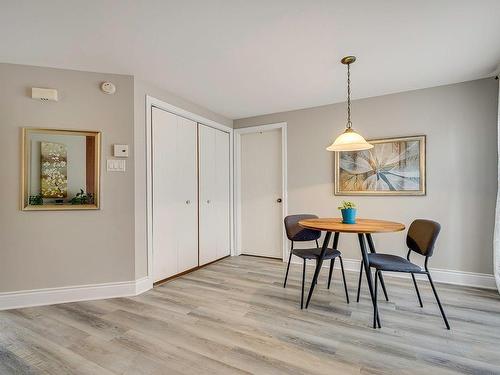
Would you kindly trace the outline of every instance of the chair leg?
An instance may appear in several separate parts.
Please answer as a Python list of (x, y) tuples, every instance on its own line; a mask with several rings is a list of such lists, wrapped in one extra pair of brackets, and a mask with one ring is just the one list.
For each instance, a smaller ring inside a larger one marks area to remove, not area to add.
[(287, 279), (289, 271), (290, 264), (292, 255), (292, 251), (290, 251), (290, 253), (287, 267), (284, 283), (283, 287), (286, 288)]
[[(388, 296), (385, 285), (384, 279), (382, 273), (382, 271), (380, 271), (379, 274), (379, 278), (380, 282), (386, 301), (389, 301)], [(373, 240), (371, 234), (367, 233), (366, 236), (366, 238), (368, 242), (369, 248), (371, 253), (376, 253), (376, 252)]]
[(379, 273), (379, 275), (380, 283), (385, 297), (386, 301), (389, 301), (388, 296), (386, 289), (384, 280), (382, 274), (381, 270)]
[(417, 295), (419, 301), (420, 307), (423, 307), (423, 303), (419, 291), (417, 284), (416, 279), (413, 273), (411, 273), (411, 274), (415, 288)]
[[(379, 272), (377, 269), (375, 273), (375, 277), (374, 296), (375, 296), (374, 301), (374, 311), (373, 324), (373, 328), (376, 328), (377, 323), (377, 319), (379, 319), (378, 314), (378, 306), (377, 308), (378, 302), (377, 300), (378, 296), (378, 286), (379, 276)], [(379, 324), (379, 328), (381, 328), (380, 323)]]
[(360, 271), (358, 284), (357, 297), (357, 302), (359, 302), (360, 294), (361, 283), (362, 279), (363, 267), (364, 264), (361, 260), (361, 266)]
[(332, 258), (330, 261), (329, 277), (328, 278), (327, 289), (330, 289), (330, 287), (332, 276), (334, 266), (335, 262), (335, 258)]
[[(317, 281), (316, 279), (315, 285), (317, 285)], [(318, 260), (316, 260), (316, 262), (317, 264)]]
[(301, 309), (303, 309), (304, 295), (305, 276), (306, 268), (306, 259), (304, 259), (303, 262), (303, 267), (302, 280), (302, 284), (301, 301)]
[(349, 304), (349, 296), (346, 281), (344, 269), (343, 265), (343, 261), (341, 256), (339, 256), (340, 263), (341, 267), (342, 274), (344, 286), (346, 297), (347, 304)]
[(446, 317), (444, 310), (442, 306), (436, 290), (432, 280), (431, 276), (429, 272), (427, 272), (427, 275), (430, 283), (437, 302), (442, 316), (446, 326), (448, 330), (450, 330), (450, 326)]

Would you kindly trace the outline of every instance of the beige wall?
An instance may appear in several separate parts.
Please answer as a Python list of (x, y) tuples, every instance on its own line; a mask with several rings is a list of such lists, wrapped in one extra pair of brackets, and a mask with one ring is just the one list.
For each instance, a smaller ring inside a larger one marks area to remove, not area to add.
[[(416, 218), (429, 218), (439, 221), (443, 227), (435, 254), (430, 263), (431, 267), (436, 268), (492, 274), (492, 245), (497, 182), (497, 153), (496, 149), (498, 86), (491, 78), (353, 101), (353, 127), (366, 137), (371, 138), (426, 134), (427, 138), (427, 195), (422, 197), (347, 197), (358, 204), (360, 216), (400, 221), (407, 224)], [(333, 196), (333, 154), (324, 150), (341, 131), (345, 123), (345, 103), (332, 105), (242, 119), (234, 121), (234, 128), (280, 122), (288, 122), (288, 205), (290, 214), (306, 212), (315, 213), (321, 216), (338, 216), (337, 205), (344, 197)], [(405, 254), (404, 233), (378, 235), (374, 237), (379, 250), (396, 254)], [(340, 241), (340, 248), (347, 258), (359, 258), (359, 251), (355, 236), (343, 235)]]
[[(133, 80), (131, 76), (104, 74), (6, 64), (0, 64), (0, 161), (2, 206), (0, 210), (0, 292), (121, 281), (134, 280), (134, 138), (134, 103)], [(25, 126), (98, 130), (102, 131), (101, 191), (102, 210), (93, 211), (23, 212), (19, 210), (20, 172), (20, 128)], [(105, 159), (111, 155), (112, 143), (131, 144), (131, 155), (127, 161), (127, 171), (123, 173), (108, 173), (105, 169)], [(30, 89), (34, 87), (58, 88), (60, 98), (59, 102), (43, 102), (30, 99)], [(99, 85), (103, 80), (111, 80), (117, 87), (116, 95), (107, 95), (100, 92)]]
[[(0, 136), (1, 176), (0, 193), (5, 199), (0, 215), (1, 260), (0, 265), (0, 292), (134, 280), (147, 275), (146, 212), (145, 96), (149, 95), (227, 126), (233, 126), (231, 120), (148, 83), (137, 80), (130, 76), (94, 73), (0, 63)], [(19, 210), (20, 152), (20, 129), (24, 126), (98, 130), (102, 131), (101, 211), (47, 212), (23, 212)], [(114, 143), (131, 145), (126, 173), (106, 172), (106, 158), (111, 157)], [(30, 97), (30, 87), (58, 88), (60, 99), (58, 103), (34, 101)], [(112, 81), (117, 87), (116, 95), (104, 95), (99, 88), (100, 83), (106, 80)]]
[[(0, 217), (1, 258), (0, 265), (0, 292), (132, 280), (147, 274), (146, 217), (145, 96), (149, 95), (222, 124), (232, 126), (233, 121), (149, 84), (129, 76), (83, 72), (7, 64), (0, 64), (0, 137), (1, 175), (0, 194), (4, 197)], [(430, 217), (444, 224), (439, 248), (432, 262), (432, 267), (486, 273), (492, 273), (492, 236), (496, 187), (496, 112), (498, 88), (492, 79), (476, 81), (355, 101), (353, 107), (355, 128), (368, 137), (383, 137), (426, 133), (428, 137), (427, 171), (428, 193), (426, 197), (355, 197), (362, 216), (392, 219), (409, 223), (414, 217)], [(23, 212), (19, 210), (20, 152), (20, 129), (24, 126), (100, 130), (103, 134), (101, 167), (102, 209), (98, 211), (49, 212)], [(315, 212), (322, 216), (337, 215), (336, 206), (342, 198), (333, 196), (333, 155), (324, 150), (346, 121), (344, 104), (326, 106), (238, 120), (233, 125), (239, 127), (283, 121), (288, 122), (288, 179), (290, 212)], [(130, 144), (130, 152), (125, 173), (109, 173), (105, 171), (105, 159), (111, 157), (111, 147), (113, 143)], [(56, 103), (31, 100), (29, 88), (34, 86), (59, 89), (60, 101)], [(400, 252), (396, 240), (402, 241), (403, 234), (377, 235), (376, 240), (381, 250)], [(358, 258), (358, 252), (354, 238), (345, 236), (340, 242), (347, 258)], [(116, 95), (106, 95), (100, 92), (99, 83), (106, 79), (117, 85)]]
[(138, 279), (147, 275), (147, 247), (146, 224), (146, 118), (145, 111), (146, 99), (146, 95), (148, 95), (198, 115), (227, 126), (232, 127), (233, 121), (196, 104), (181, 98), (167, 91), (161, 89), (152, 84), (135, 79), (135, 125), (134, 132), (136, 156), (135, 165), (135, 277)]

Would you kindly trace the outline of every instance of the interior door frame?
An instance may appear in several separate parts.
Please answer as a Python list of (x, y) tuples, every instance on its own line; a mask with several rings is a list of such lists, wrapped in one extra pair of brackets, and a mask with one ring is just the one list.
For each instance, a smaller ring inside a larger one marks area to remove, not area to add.
[[(235, 255), (241, 255), (242, 251), (241, 246), (241, 236), (242, 232), (241, 223), (241, 136), (247, 134), (280, 129), (281, 133), (282, 161), (281, 165), (282, 169), (282, 221), (287, 216), (288, 210), (287, 183), (287, 122), (281, 122), (249, 127), (234, 129), (234, 214), (235, 222), (234, 229), (235, 239), (234, 243)], [(283, 225), (282, 234), (282, 260), (287, 259), (287, 240), (286, 233)]]
[(229, 207), (230, 213), (230, 251), (232, 256), (235, 256), (234, 245), (234, 194), (233, 190), (234, 182), (233, 172), (234, 168), (233, 147), (233, 128), (216, 122), (204, 117), (175, 106), (146, 94), (146, 193), (146, 217), (147, 239), (147, 277), (152, 286), (154, 276), (153, 271), (154, 254), (153, 249), (153, 206), (152, 163), (152, 108), (154, 107), (193, 121), (198, 124), (202, 124), (225, 132), (229, 134), (229, 158), (230, 164), (229, 168), (230, 202)]

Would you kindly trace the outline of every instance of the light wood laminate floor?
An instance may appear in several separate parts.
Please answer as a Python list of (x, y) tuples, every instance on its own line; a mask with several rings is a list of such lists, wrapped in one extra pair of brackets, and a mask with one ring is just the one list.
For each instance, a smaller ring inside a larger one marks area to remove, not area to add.
[[(453, 373), (484, 374), (500, 373), (500, 297), (495, 291), (436, 284), (453, 330), (446, 331), (428, 283), (420, 282), (424, 308), (420, 308), (410, 279), (386, 278), (390, 302), (379, 302), (383, 329), (372, 330), (372, 308), (365, 282), (360, 303), (355, 302), (357, 273), (349, 272), (347, 277), (352, 304), (346, 304), (339, 271), (335, 269), (333, 287), (330, 291), (325, 288), (327, 269), (323, 270), (309, 309), (301, 311), (299, 306), (301, 265), (292, 265), (286, 290), (282, 286), (285, 264), (275, 260), (242, 256), (226, 259), (166, 283), (137, 297), (113, 299), (20, 309), (0, 312), (0, 374), (315, 374), (449, 374)], [(311, 279), (313, 269), (311, 261), (307, 280)]]

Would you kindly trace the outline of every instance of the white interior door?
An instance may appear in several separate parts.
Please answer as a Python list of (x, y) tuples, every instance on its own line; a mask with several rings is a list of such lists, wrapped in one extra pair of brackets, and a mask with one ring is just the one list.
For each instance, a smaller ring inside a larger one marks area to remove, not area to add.
[(230, 181), (229, 172), (230, 161), (229, 148), (229, 134), (207, 126), (199, 124), (199, 209), (199, 256), (200, 266), (221, 258), (230, 254), (230, 194), (229, 185)]
[(215, 203), (216, 185), (216, 143), (215, 139), (217, 130), (199, 123), (198, 133), (199, 143), (199, 197), (200, 201), (199, 206), (199, 259), (200, 265), (205, 264), (217, 259), (217, 221), (216, 212), (213, 208)]
[(282, 235), (283, 231), (282, 214), (282, 139), (281, 128), (267, 131), (252, 133), (242, 134), (240, 143), (241, 161), (240, 171), (241, 181), (241, 250), (243, 254), (282, 258)]
[(178, 256), (177, 261), (178, 268), (177, 272), (179, 273), (198, 266), (198, 188), (197, 155), (197, 123), (178, 116), (178, 125), (177, 142), (178, 146), (177, 157), (177, 175), (176, 179), (177, 189), (177, 195), (180, 207), (177, 213)]
[(179, 207), (176, 199), (177, 191), (177, 186), (171, 183), (177, 174), (176, 162), (177, 144), (176, 140), (177, 128), (177, 116), (153, 107), (152, 112), (152, 122), (153, 196), (153, 273), (155, 282), (171, 276), (177, 274), (177, 245), (178, 239), (176, 234), (175, 213)]
[(196, 154), (197, 150), (196, 123), (157, 108), (152, 108), (152, 151), (153, 201), (153, 272), (154, 282), (159, 281), (198, 265), (197, 208), (197, 163)]
[(216, 131), (215, 136), (215, 165), (216, 169), (215, 188), (215, 206), (217, 219), (216, 257), (218, 259), (230, 255), (230, 175), (229, 171), (230, 161), (230, 147), (229, 134), (222, 131)]

